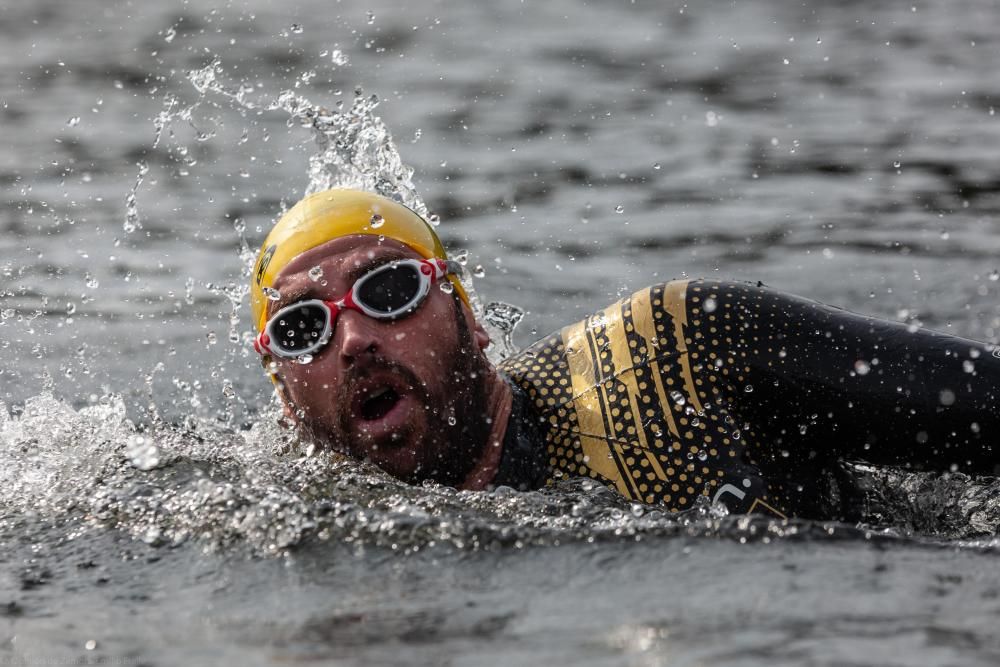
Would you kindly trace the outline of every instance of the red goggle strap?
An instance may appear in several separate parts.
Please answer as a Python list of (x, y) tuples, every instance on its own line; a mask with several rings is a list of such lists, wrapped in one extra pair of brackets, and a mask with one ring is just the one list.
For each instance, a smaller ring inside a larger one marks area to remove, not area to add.
[(433, 283), (446, 276), (449, 272), (450, 267), (448, 262), (444, 260), (434, 258), (421, 260), (421, 272), (430, 277)]
[(270, 353), (269, 345), (270, 339), (266, 332), (261, 332), (253, 341), (253, 345), (255, 350), (258, 354), (265, 355)]

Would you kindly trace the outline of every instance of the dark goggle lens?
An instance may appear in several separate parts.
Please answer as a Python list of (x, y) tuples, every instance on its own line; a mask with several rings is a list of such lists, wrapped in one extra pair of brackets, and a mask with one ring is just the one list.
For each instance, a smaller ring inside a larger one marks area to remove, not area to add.
[(420, 291), (420, 277), (418, 271), (415, 267), (406, 264), (387, 268), (377, 273), (370, 275), (359, 287), (355, 295), (357, 301), (372, 310), (384, 313), (392, 313), (410, 306)]
[(323, 309), (314, 305), (308, 305), (291, 309), (278, 317), (272, 328), (271, 344), (287, 352), (295, 352), (308, 349), (317, 343), (325, 328), (327, 315)]

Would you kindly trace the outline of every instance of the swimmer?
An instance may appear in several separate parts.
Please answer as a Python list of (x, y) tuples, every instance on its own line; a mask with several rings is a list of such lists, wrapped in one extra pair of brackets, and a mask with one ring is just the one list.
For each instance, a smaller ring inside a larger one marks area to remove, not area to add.
[(990, 345), (852, 313), (753, 284), (712, 280), (677, 280), (644, 289), (554, 333), (494, 367), (484, 355), (491, 339), (473, 314), (454, 265), (431, 226), (405, 206), (374, 194), (332, 189), (306, 197), (281, 218), (265, 240), (251, 278), (252, 317), (258, 333), (255, 346), (272, 377), (287, 417), (313, 442), (376, 465), (411, 484), (431, 480), (462, 489), (535, 488), (572, 476), (592, 479), (635, 501), (683, 511), (703, 495), (735, 512), (818, 518), (835, 516), (848, 489), (838, 462), (848, 460), (910, 468), (993, 474), (1000, 459), (992, 447), (1000, 432), (1000, 350)]

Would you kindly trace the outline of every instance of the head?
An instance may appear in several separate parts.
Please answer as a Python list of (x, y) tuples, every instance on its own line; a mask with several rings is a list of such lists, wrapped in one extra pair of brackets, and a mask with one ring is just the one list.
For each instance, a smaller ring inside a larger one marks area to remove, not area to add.
[[(489, 436), (488, 386), (495, 373), (483, 354), (490, 338), (474, 318), (463, 289), (454, 275), (440, 276), (429, 288), (423, 300), (394, 319), (380, 319), (350, 307), (339, 310), (334, 306), (326, 344), (307, 357), (293, 359), (265, 353), (287, 413), (312, 440), (356, 458), (372, 462), (394, 475), (413, 483), (427, 478), (457, 486), (469, 473)], [(382, 266), (407, 260), (445, 260), (445, 252), (433, 229), (410, 209), (377, 195), (347, 190), (333, 190), (309, 196), (290, 210), (277, 224), (264, 243), (251, 283), (253, 314), (259, 332), (264, 330), (270, 317), (283, 308), (312, 298), (332, 304), (344, 298), (361, 277)]]

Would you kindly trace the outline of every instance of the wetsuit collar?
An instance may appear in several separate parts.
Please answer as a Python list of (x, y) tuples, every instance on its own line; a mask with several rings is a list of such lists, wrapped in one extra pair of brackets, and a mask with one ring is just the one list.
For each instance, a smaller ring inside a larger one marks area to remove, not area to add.
[(530, 399), (524, 390), (515, 384), (506, 375), (500, 374), (504, 381), (510, 386), (512, 394), (512, 407), (504, 439), (500, 464), (492, 486), (508, 486), (522, 491), (540, 488), (544, 485), (548, 472), (546, 461), (546, 443), (541, 421), (532, 408)]

